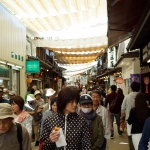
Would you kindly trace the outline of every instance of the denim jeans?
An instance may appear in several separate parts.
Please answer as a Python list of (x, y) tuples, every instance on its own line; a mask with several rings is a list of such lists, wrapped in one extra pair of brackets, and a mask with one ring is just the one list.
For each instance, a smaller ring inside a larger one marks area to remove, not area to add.
[[(115, 128), (113, 127), (114, 117), (115, 117), (117, 125), (118, 133), (119, 134), (121, 134), (120, 127), (120, 114), (118, 114), (110, 113), (110, 117), (112, 122), (112, 127)], [(114, 134), (114, 131), (112, 131), (112, 134)]]

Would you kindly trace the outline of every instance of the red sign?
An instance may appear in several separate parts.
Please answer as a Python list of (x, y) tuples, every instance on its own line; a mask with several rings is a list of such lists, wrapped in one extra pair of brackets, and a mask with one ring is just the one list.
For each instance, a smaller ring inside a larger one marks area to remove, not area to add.
[(116, 78), (116, 83), (119, 84), (123, 84), (124, 82), (124, 80), (121, 76), (120, 78)]

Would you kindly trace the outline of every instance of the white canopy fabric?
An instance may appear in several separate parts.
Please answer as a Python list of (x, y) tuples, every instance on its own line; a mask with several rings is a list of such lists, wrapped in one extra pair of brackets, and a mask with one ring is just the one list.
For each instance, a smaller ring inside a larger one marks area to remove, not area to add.
[(72, 39), (76, 38), (93, 37), (105, 35), (106, 37), (107, 31), (107, 4), (106, 0), (1, 0), (1, 3), (5, 6), (30, 29), (33, 31), (38, 33), (40, 38), (41, 37), (53, 37), (61, 39), (71, 38)]
[[(73, 64), (73, 63), (85, 65), (85, 63), (94, 61), (105, 52), (105, 48), (107, 48), (108, 41), (107, 36), (107, 2), (106, 0), (1, 0), (0, 3), (2, 4), (18, 18), (27, 28), (27, 34), (31, 36), (34, 32), (33, 38), (36, 34), (37, 39), (32, 41), (34, 47), (43, 47), (50, 50), (54, 51), (56, 60), (57, 59), (61, 61), (57, 63)], [(81, 68), (82, 72), (86, 70)], [(69, 53), (63, 53), (63, 51), (67, 52)], [(29, 30), (33, 31), (28, 33)], [(35, 53), (37, 51), (34, 49)], [(74, 56), (72, 55), (77, 54)], [(63, 55), (66, 54), (66, 56)]]
[(78, 48), (93, 47), (106, 46), (107, 44), (107, 37), (105, 36), (101, 36), (101, 37), (85, 38), (78, 39), (74, 39), (58, 40), (42, 40), (40, 39), (32, 40), (32, 43), (37, 47), (42, 47), (57, 48), (67, 48), (69, 49), (74, 48)]
[(97, 65), (97, 61), (94, 61), (90, 63), (79, 64), (65, 65), (60, 64), (60, 66), (67, 69), (67, 70), (63, 72), (63, 76), (73, 76), (79, 74), (88, 70), (92, 67), (96, 65)]

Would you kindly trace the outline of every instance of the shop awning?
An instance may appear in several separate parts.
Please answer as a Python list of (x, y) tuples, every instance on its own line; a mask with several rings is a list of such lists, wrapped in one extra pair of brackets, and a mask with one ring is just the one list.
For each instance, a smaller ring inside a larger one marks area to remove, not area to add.
[(146, 5), (149, 0), (111, 0), (107, 0), (108, 2), (108, 47), (111, 47), (125, 40), (130, 37), (131, 37), (133, 29), (135, 28), (142, 13)]
[(139, 58), (139, 51), (134, 51), (136, 52), (130, 52), (122, 54), (120, 58), (118, 59), (116, 65), (115, 63), (115, 67), (120, 66), (118, 65), (122, 66), (125, 65), (130, 62), (136, 60), (134, 59)]
[(132, 38), (129, 43), (127, 49), (131, 51), (131, 50), (143, 48), (143, 46), (145, 46), (150, 40), (150, 1), (147, 2), (149, 3), (147, 3), (145, 8), (141, 16), (137, 26), (133, 33), (133, 34)]

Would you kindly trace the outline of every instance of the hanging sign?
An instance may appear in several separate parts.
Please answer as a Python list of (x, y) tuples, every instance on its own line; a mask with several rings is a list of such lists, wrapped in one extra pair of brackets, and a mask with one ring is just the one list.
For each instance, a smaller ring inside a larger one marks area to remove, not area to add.
[(40, 64), (39, 60), (27, 60), (26, 63), (26, 72), (29, 73), (39, 73), (40, 71)]
[(110, 48), (109, 48), (107, 53), (108, 55), (107, 54), (108, 58), (108, 68), (113, 68), (116, 62), (116, 48), (114, 47)]
[(116, 79), (116, 83), (119, 84), (123, 84), (124, 83), (124, 79), (121, 77), (117, 78)]

